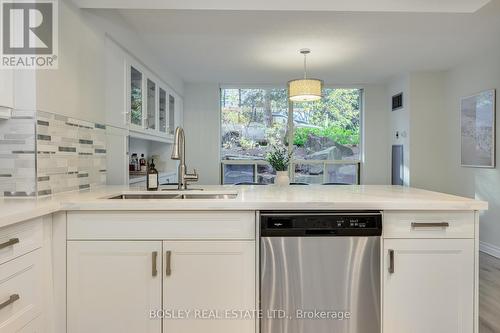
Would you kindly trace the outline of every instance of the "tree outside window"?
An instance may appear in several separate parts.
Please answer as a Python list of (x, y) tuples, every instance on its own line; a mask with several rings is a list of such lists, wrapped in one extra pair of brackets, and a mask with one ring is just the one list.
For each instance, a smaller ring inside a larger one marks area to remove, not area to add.
[[(274, 178), (274, 172), (264, 161), (271, 146), (277, 142), (284, 142), (288, 145), (293, 144), (295, 164), (292, 170), (296, 181), (311, 183), (320, 183), (331, 179), (351, 183), (356, 181), (354, 164), (360, 159), (360, 114), (362, 89), (325, 89), (323, 100), (306, 103), (293, 103), (293, 128), (289, 128), (288, 123), (289, 106), (286, 89), (221, 89), (221, 160), (224, 161), (224, 183), (234, 183), (242, 181), (272, 183)], [(350, 164), (326, 165), (317, 161), (354, 161)], [(293, 133), (291, 141), (289, 133)], [(233, 165), (226, 161), (234, 161)]]

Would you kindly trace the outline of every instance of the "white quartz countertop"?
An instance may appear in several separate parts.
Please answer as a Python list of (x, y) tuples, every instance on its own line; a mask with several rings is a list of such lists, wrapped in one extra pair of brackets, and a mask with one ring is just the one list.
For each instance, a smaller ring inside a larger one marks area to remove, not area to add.
[(486, 210), (489, 204), (483, 201), (413, 188), (394, 186), (365, 185), (359, 186), (333, 186), (311, 185), (307, 186), (192, 186), (193, 191), (187, 193), (238, 193), (235, 199), (120, 199), (108, 199), (109, 197), (125, 193), (138, 193), (146, 192), (138, 188), (119, 186), (105, 186), (90, 190), (60, 194), (42, 198), (0, 198), (0, 227), (60, 211), (79, 210), (118, 210), (125, 211), (198, 210), (446, 210)]

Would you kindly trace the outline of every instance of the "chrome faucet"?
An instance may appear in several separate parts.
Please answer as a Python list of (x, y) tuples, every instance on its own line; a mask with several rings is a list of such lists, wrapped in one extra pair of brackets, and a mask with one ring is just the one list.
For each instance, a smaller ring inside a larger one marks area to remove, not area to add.
[(171, 159), (180, 161), (178, 169), (178, 190), (187, 190), (188, 181), (191, 182), (196, 182), (199, 178), (195, 168), (193, 175), (186, 172), (187, 168), (185, 164), (185, 136), (184, 131), (181, 127), (177, 127), (175, 131), (173, 149)]

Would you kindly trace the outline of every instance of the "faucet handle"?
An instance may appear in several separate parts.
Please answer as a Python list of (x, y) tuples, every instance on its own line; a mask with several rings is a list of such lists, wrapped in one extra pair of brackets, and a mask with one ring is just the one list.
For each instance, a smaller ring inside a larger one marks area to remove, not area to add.
[(193, 173), (187, 173), (184, 175), (184, 179), (190, 181), (198, 181), (199, 177), (199, 176), (196, 169), (194, 169)]

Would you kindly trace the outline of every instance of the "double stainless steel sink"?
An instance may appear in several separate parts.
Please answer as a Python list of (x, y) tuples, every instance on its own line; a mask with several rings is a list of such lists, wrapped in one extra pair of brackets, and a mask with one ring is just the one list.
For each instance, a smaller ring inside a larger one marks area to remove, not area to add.
[(213, 200), (235, 199), (237, 197), (237, 193), (126, 193), (110, 197), (109, 199), (135, 200), (160, 199), (181, 200), (190, 199)]

